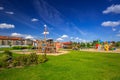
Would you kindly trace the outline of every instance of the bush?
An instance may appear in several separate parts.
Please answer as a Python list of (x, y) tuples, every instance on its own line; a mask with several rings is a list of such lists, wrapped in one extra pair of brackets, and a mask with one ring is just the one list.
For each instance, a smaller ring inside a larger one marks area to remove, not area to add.
[(8, 51), (4, 51), (4, 53), (0, 58), (0, 68), (9, 68), (19, 66), (25, 66), (35, 64), (43, 63), (47, 61), (48, 60), (46, 56), (47, 55), (42, 55), (42, 58), (38, 57), (40, 56), (35, 53), (31, 53), (30, 55), (24, 55), (16, 57), (13, 58), (12, 56), (12, 52)]
[(12, 57), (12, 52), (8, 51), (10, 50), (6, 50), (2, 53), (7, 55), (11, 57)]
[(42, 55), (42, 57), (39, 62), (42, 63), (46, 62), (47, 60), (48, 62), (48, 57), (47, 59), (46, 55)]
[(16, 50), (18, 50), (22, 49), (22, 46), (13, 46), (12, 48)]
[(12, 64), (14, 67), (19, 66), (23, 66), (30, 65), (29, 56), (27, 55), (23, 55), (18, 57), (17, 57), (14, 59), (13, 60)]
[(4, 55), (0, 57), (0, 67), (4, 67), (7, 68), (9, 66), (10, 62), (8, 62), (8, 55), (5, 55), (4, 53)]
[(29, 55), (24, 55), (20, 57), (22, 67), (23, 66), (32, 64), (30, 62)]
[(14, 59), (12, 63), (12, 65), (13, 67), (20, 66), (20, 64), (18, 60)]
[(38, 55), (35, 53), (31, 53), (29, 57), (29, 59), (32, 65), (33, 64), (38, 64)]

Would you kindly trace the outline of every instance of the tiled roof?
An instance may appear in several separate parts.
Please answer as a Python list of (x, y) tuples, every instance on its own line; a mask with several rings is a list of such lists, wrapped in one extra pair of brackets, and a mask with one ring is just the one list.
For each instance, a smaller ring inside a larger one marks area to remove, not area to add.
[(0, 40), (23, 40), (23, 38), (19, 37), (15, 37), (7, 36), (0, 36)]
[(71, 45), (73, 43), (71, 42), (63, 42), (64, 45)]

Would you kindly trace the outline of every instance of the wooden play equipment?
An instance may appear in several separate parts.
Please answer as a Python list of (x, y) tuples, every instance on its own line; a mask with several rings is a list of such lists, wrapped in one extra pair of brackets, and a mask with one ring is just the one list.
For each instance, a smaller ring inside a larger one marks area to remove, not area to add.
[(37, 40), (36, 44), (37, 42), (37, 53), (45, 53), (43, 54), (50, 53), (56, 53), (56, 46), (53, 40), (54, 39), (47, 39), (46, 35), (50, 32), (47, 31), (47, 29), (46, 25), (44, 25), (45, 29), (44, 27), (44, 33), (43, 31), (44, 36), (44, 40)]

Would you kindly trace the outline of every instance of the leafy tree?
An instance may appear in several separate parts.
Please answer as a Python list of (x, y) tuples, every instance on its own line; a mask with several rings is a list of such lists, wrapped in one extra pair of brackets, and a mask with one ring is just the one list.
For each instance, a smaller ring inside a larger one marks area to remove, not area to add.
[(115, 43), (116, 48), (117, 47), (120, 47), (120, 41), (119, 41)]
[(90, 48), (91, 44), (90, 46), (90, 43), (87, 43), (87, 48)]
[(84, 47), (86, 46), (84, 42), (81, 42), (81, 43), (80, 47), (82, 48), (86, 48)]

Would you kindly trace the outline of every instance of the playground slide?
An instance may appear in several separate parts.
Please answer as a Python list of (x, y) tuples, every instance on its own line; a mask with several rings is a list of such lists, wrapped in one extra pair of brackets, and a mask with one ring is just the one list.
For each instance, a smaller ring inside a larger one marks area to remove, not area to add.
[(105, 51), (108, 51), (109, 49), (109, 45), (105, 45), (104, 47)]

